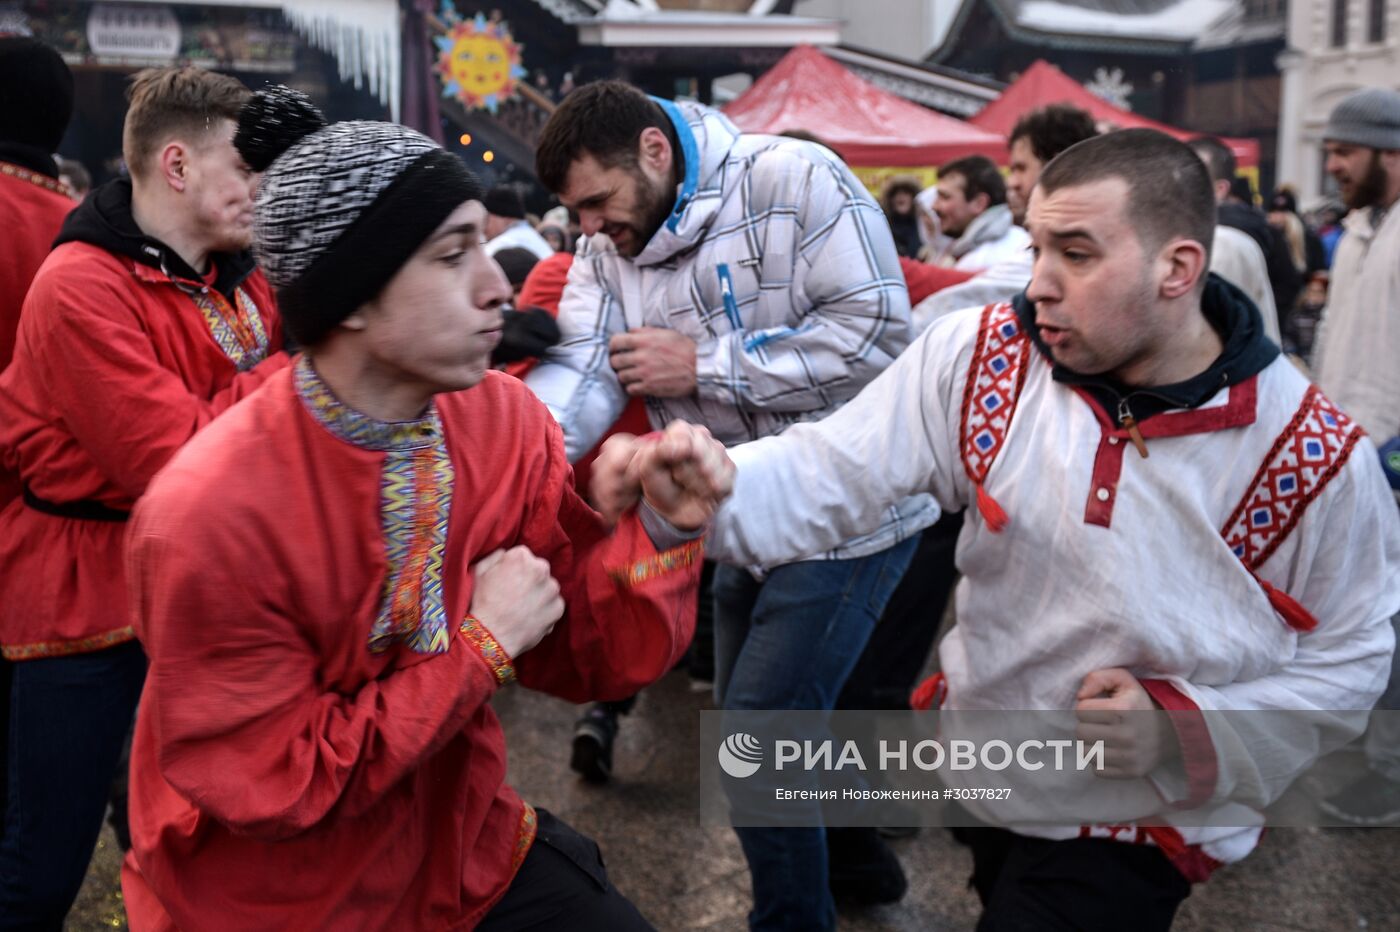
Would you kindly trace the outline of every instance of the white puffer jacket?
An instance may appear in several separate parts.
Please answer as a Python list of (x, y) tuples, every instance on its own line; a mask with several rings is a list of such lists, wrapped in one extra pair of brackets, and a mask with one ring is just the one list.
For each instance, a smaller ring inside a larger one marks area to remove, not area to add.
[[(907, 347), (911, 339), (908, 295), (884, 213), (842, 162), (822, 146), (790, 138), (740, 133), (724, 115), (701, 105), (657, 101), (672, 119), (686, 166), (673, 213), (635, 259), (622, 258), (604, 234), (582, 241), (560, 305), (561, 341), (526, 380), (561, 423), (571, 460), (592, 448), (619, 416), (629, 399), (609, 364), (607, 348), (611, 335), (642, 326), (671, 328), (692, 338), (698, 345), (696, 394), (683, 398), (647, 399), (651, 423), (658, 428), (676, 418), (704, 425), (727, 446), (780, 433), (794, 423), (820, 419), (856, 395)], [(930, 525), (939, 513), (928, 496), (919, 496), (891, 509), (879, 530), (824, 555), (845, 559), (880, 551)]]

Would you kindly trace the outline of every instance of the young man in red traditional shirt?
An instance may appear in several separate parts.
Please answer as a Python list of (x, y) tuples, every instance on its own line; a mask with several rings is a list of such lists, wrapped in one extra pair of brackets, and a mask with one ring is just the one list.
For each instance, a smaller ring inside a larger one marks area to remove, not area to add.
[(179, 453), (140, 503), (128, 539), (136, 624), (151, 660), (132, 754), (132, 849), (122, 882), (133, 929), (648, 929), (608, 880), (595, 844), (519, 798), (505, 781), (507, 749), (490, 698), (512, 679), (573, 701), (626, 696), (670, 670), (692, 635), (703, 528), (733, 482), (727, 455), (703, 429), (676, 422), (637, 456), (609, 457), (594, 479), (621, 485), (629, 468), (646, 499), (611, 528), (575, 494), (560, 429), (519, 380), (488, 369), (510, 287), (480, 243), (486, 218), (479, 184), (458, 159), (420, 134), (393, 124), (357, 122), (328, 126), (296, 92), (276, 89), (257, 95), (240, 122), (238, 147), (253, 168), (266, 169), (256, 203), (256, 248), (290, 331), (306, 354)]

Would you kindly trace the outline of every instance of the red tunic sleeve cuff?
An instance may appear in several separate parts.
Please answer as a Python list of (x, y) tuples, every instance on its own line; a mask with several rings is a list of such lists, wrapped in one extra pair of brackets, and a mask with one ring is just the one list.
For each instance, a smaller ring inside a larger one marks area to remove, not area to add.
[(474, 616), (468, 615), (462, 623), (459, 630), (465, 642), (472, 648), (479, 653), (490, 669), (498, 684), (503, 685), (515, 679), (516, 673), (514, 664), (504, 649), (481, 621)]
[(1139, 682), (1156, 703), (1164, 710), (1173, 714), (1169, 716), (1181, 749), (1187, 785), (1187, 798), (1183, 801), (1169, 801), (1175, 809), (1195, 809), (1208, 802), (1214, 794), (1219, 775), (1219, 765), (1214, 745), (1204, 718), (1197, 704), (1169, 681), (1157, 679), (1144, 679)]
[(686, 569), (703, 560), (704, 548), (703, 539), (697, 539), (638, 560), (624, 566), (608, 568), (608, 574), (614, 581), (627, 588), (637, 587), (651, 579)]

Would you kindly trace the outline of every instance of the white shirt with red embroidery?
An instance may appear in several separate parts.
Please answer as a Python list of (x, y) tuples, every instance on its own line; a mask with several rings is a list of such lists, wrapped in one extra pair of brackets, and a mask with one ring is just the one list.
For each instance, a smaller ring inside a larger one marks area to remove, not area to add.
[[(959, 312), (938, 321), (855, 399), (830, 417), (730, 450), (738, 467), (735, 493), (717, 517), (707, 542), (707, 557), (742, 564), (788, 562), (874, 527), (890, 501), (929, 491), (947, 511), (971, 506), (958, 545), (957, 623), (940, 645), (945, 710), (1072, 709), (1081, 680), (1092, 671), (1121, 666), (1133, 672), (1166, 709), (1368, 710), (1384, 688), (1395, 642), (1388, 618), (1400, 608), (1400, 522), (1371, 441), (1282, 358), (1194, 410), (1165, 412), (1140, 424), (1149, 458), (1141, 458), (1128, 434), (1086, 396), (1052, 379), (1050, 363), (1027, 340), (1008, 305)], [(1364, 718), (1321, 715), (1289, 735), (1217, 735), (1205, 761), (1187, 754), (1182, 792), (1197, 802), (1232, 799), (1267, 806), (1319, 755), (1353, 738)], [(1160, 844), (1208, 865), (1240, 859), (1257, 843), (1259, 828), (1182, 828), (1173, 836), (1148, 837), (1133, 827), (1108, 830), (1061, 826), (1025, 830), (1045, 838), (1094, 834)], [(1234, 751), (1263, 742), (1278, 750), (1262, 756)], [(1257, 820), (1234, 802), (1244, 825)]]

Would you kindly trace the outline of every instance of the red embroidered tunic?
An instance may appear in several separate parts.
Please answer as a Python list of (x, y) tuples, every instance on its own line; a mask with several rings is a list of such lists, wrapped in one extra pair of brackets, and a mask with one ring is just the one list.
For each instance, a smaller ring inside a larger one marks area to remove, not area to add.
[[(507, 784), (504, 736), (488, 701), (509, 678), (573, 701), (626, 696), (665, 673), (679, 659), (692, 634), (701, 555), (699, 542), (658, 554), (633, 512), (610, 535), (574, 491), (560, 433), (549, 413), (519, 381), (497, 373), (467, 392), (439, 396), (427, 417), (404, 425), (375, 422), (339, 404), (304, 360), (194, 439), (157, 479), (132, 518), (129, 552), (137, 626), (151, 661), (132, 757), (132, 850), (122, 881), (133, 929), (442, 929), (471, 927), (500, 899), (533, 840), (534, 813)], [(490, 619), (470, 619), (474, 563), (495, 550), (523, 544), (551, 563), (569, 608), (550, 636), (511, 664), (489, 633)]]
[(4, 370), (13, 355), (15, 335), (24, 298), (32, 279), (47, 255), (65, 217), (75, 205), (60, 182), (17, 165), (0, 161), (0, 229), (4, 230), (3, 260), (0, 264), (0, 371)]
[[(48, 253), (65, 217), (75, 204), (59, 182), (16, 165), (0, 161), (0, 228), (6, 232), (0, 265), (0, 373), (6, 368), (13, 355), (15, 337), (23, 301), (33, 277)], [(0, 506), (19, 494), (18, 478), (0, 468)]]
[[(289, 363), (284, 353), (268, 354), (283, 344), (271, 289), (258, 271), (239, 285), (235, 306), (201, 282), (175, 282), (160, 271), (87, 243), (71, 242), (58, 247), (39, 270), (25, 302), (14, 362), (0, 377), (0, 470), (16, 474), (36, 498), (52, 503), (94, 502), (117, 512), (128, 511), (154, 475), (195, 432)], [(36, 510), (14, 497), (0, 511), (0, 648), (8, 659), (21, 660), (101, 649), (131, 639), (122, 560), (123, 522), (58, 516)]]

